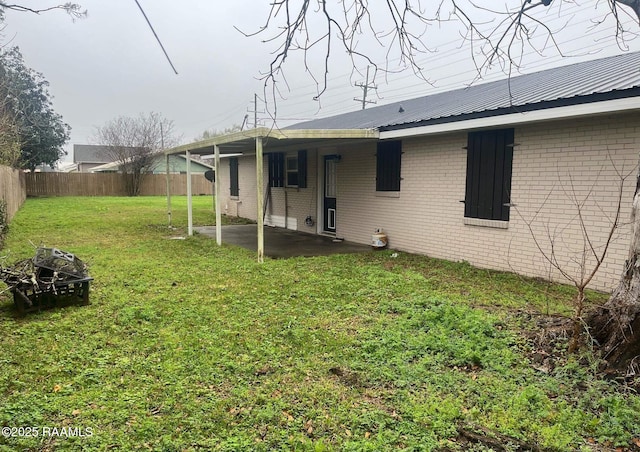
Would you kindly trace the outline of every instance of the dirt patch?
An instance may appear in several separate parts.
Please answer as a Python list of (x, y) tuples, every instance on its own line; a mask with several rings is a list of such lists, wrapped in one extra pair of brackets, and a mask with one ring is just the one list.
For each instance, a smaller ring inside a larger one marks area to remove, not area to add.
[(537, 315), (528, 313), (520, 313), (520, 317), (531, 325), (521, 331), (523, 335), (527, 340), (530, 346), (530, 350), (527, 354), (533, 367), (537, 370), (544, 373), (550, 373), (557, 367), (565, 364), (567, 360), (567, 349), (572, 333), (573, 323), (571, 319), (566, 317), (556, 316)]
[(473, 446), (484, 446), (481, 450), (504, 451), (529, 451), (536, 452), (542, 450), (536, 445), (526, 443), (515, 438), (504, 435), (480, 426), (474, 426), (462, 423), (457, 426), (458, 436), (455, 441), (458, 444), (464, 446), (466, 450), (477, 450)]

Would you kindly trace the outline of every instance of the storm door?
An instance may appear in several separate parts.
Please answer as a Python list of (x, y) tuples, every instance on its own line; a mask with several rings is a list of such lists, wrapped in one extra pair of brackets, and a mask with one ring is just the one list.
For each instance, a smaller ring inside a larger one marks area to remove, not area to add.
[(324, 213), (323, 232), (335, 234), (336, 230), (336, 194), (337, 196), (336, 160), (335, 156), (324, 156), (324, 197), (323, 207)]

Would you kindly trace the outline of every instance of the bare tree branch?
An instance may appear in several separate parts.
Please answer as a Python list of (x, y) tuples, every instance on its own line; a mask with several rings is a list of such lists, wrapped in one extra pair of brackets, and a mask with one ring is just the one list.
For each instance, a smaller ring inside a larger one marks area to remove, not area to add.
[[(379, 76), (411, 69), (416, 76), (430, 84), (428, 70), (420, 62), (420, 56), (435, 51), (428, 46), (441, 24), (458, 24), (462, 43), (469, 44), (471, 57), (479, 79), (490, 68), (498, 66), (509, 75), (521, 66), (523, 54), (529, 50), (541, 54), (552, 47), (561, 57), (566, 55), (556, 37), (557, 33), (569, 23), (570, 18), (558, 27), (551, 24), (545, 11), (554, 8), (560, 13), (564, 4), (576, 4), (571, 0), (509, 0), (499, 6), (487, 6), (486, 2), (471, 0), (441, 0), (437, 2), (426, 2), (419, 0), (385, 0), (374, 5), (364, 0), (273, 0), (269, 13), (262, 26), (252, 32), (240, 32), (247, 37), (263, 36), (262, 42), (277, 45), (268, 69), (259, 76), (264, 83), (265, 97), (269, 98), (268, 108), (274, 119), (277, 115), (277, 100), (284, 98), (284, 91), (289, 89), (285, 75), (285, 68), (294, 52), (300, 52), (305, 70), (317, 86), (314, 100), (319, 100), (328, 88), (328, 79), (333, 53), (344, 51), (351, 60), (352, 74), (365, 65), (373, 68), (373, 83)], [(607, 0), (607, 7), (603, 19), (594, 23), (596, 27), (613, 20), (613, 34), (621, 48), (625, 48), (628, 36), (634, 37), (623, 21), (624, 16), (633, 16), (636, 22), (640, 21), (640, 0)], [(380, 53), (383, 61), (371, 50), (361, 48), (360, 44), (365, 42), (378, 44), (384, 51)], [(317, 62), (313, 68), (310, 62)]]
[(81, 5), (69, 2), (63, 4), (45, 8), (36, 8), (30, 7), (20, 4), (12, 4), (0, 1), (0, 8), (22, 12), (26, 12), (38, 14), (56, 10), (61, 10), (67, 13), (74, 20), (86, 17), (88, 13), (86, 9), (82, 9)]

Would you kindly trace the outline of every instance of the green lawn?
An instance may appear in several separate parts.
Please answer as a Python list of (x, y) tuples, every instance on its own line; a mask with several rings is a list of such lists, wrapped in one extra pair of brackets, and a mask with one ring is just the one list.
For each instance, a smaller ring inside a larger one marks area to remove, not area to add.
[[(89, 264), (92, 278), (91, 304), (15, 317), (10, 294), (0, 294), (0, 422), (3, 427), (38, 427), (38, 437), (0, 437), (0, 450), (318, 450), (489, 450), (487, 445), (502, 443), (508, 451), (527, 444), (546, 450), (613, 450), (616, 446), (631, 447), (640, 435), (640, 397), (616, 383), (599, 379), (589, 354), (561, 359), (553, 370), (530, 361), (532, 350), (526, 338), (536, 327), (537, 312), (566, 313), (572, 289), (404, 253), (395, 258), (388, 252), (256, 262), (254, 253), (231, 246), (217, 247), (213, 240), (195, 235), (183, 241), (168, 238), (185, 232), (167, 230), (165, 198), (137, 198), (67, 198), (29, 199), (13, 221), (2, 254), (6, 264), (33, 255), (33, 244), (57, 247), (75, 253)], [(194, 223), (212, 225), (211, 198), (194, 200)], [(174, 225), (186, 226), (186, 200), (173, 197)], [(76, 428), (91, 436), (66, 437)], [(566, 343), (559, 339), (557, 353), (562, 357)]]

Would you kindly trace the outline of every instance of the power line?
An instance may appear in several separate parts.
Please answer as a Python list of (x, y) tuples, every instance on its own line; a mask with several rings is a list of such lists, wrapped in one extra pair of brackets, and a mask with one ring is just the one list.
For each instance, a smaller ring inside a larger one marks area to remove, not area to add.
[[(469, 64), (467, 69), (452, 73), (458, 63), (469, 61), (469, 45), (461, 45), (460, 39), (454, 39), (437, 45), (438, 53), (420, 58), (418, 64), (437, 70), (434, 75), (442, 71), (438, 76), (443, 83), (436, 86), (425, 86), (425, 82), (416, 83), (398, 87), (402, 81), (416, 76), (412, 74), (389, 74), (388, 89), (385, 89), (384, 103), (405, 99), (467, 85), (478, 75), (477, 68)], [(352, 90), (354, 85), (350, 83), (333, 88), (322, 97), (323, 105), (319, 111), (316, 104), (307, 99), (313, 95), (316, 84), (305, 84), (292, 91), (290, 99), (282, 101), (279, 107), (286, 118), (278, 117), (282, 121), (289, 120), (293, 121), (311, 119), (353, 111), (350, 96), (346, 96), (348, 90)], [(597, 30), (590, 30), (588, 36), (593, 38), (595, 42), (581, 46), (570, 45), (574, 42), (584, 41), (575, 39), (576, 34), (566, 32), (594, 21), (583, 15), (576, 16), (573, 12), (581, 9), (577, 7), (563, 8), (562, 12), (554, 17), (550, 17), (545, 21), (558, 31), (559, 45), (565, 54), (568, 46), (570, 54), (580, 53), (581, 58), (595, 50), (603, 48), (605, 41), (600, 39), (603, 34), (611, 32), (607, 26)], [(522, 55), (525, 59), (522, 66), (524, 73), (556, 66), (561, 55), (550, 56), (534, 61), (529, 57), (537, 52), (531, 49), (524, 49)], [(491, 81), (506, 75), (506, 70), (496, 67), (494, 72), (482, 73), (482, 82)], [(331, 82), (349, 77), (349, 72), (329, 77)], [(350, 71), (352, 77), (357, 69)], [(393, 63), (396, 59), (386, 60)], [(611, 37), (612, 44), (615, 38)]]
[[(400, 99), (411, 98), (415, 95), (425, 95), (457, 87), (462, 87), (468, 83), (468, 77), (477, 72), (474, 68), (451, 76), (442, 75), (448, 81), (444, 84), (424, 91), (424, 82), (388, 89), (386, 93), (399, 92), (398, 94), (384, 97), (387, 102), (393, 99)], [(585, 46), (575, 47), (569, 51), (572, 53), (579, 52), (581, 57), (602, 49), (603, 44), (614, 41), (615, 37), (611, 36), (607, 39), (596, 39), (600, 35), (608, 33), (608, 29), (596, 32), (590, 34), (597, 42)], [(425, 64), (431, 64), (439, 60), (447, 60), (438, 66), (442, 67), (449, 67), (466, 60), (466, 58), (456, 58), (452, 61), (450, 56), (469, 51), (467, 49), (460, 49), (453, 52), (446, 52), (421, 61)], [(527, 73), (532, 69), (540, 70), (556, 66), (558, 61), (565, 58), (563, 55), (526, 63)], [(320, 117), (352, 111), (344, 101), (333, 103), (327, 108), (322, 108), (322, 113)], [(484, 82), (497, 79), (505, 72), (500, 71), (482, 77)], [(413, 77), (411, 75), (403, 75), (388, 81), (391, 86), (400, 80)], [(561, 46), (572, 43), (576, 40), (567, 38), (557, 44)], [(297, 110), (296, 114), (288, 111), (287, 115), (300, 115), (305, 116), (306, 108), (304, 111)], [(587, 19), (571, 25), (565, 28), (571, 28), (590, 21)], [(523, 56), (530, 56), (537, 53), (534, 49), (523, 53)], [(341, 97), (341, 95), (330, 94), (323, 99)], [(298, 101), (287, 105), (295, 105), (303, 103)], [(313, 116), (318, 117), (317, 113)], [(413, 90), (410, 88), (419, 88)]]
[(171, 67), (176, 75), (179, 75), (173, 64), (159, 37), (153, 27), (145, 12), (140, 4), (138, 0), (134, 0), (140, 10), (146, 21), (149, 27), (153, 33), (165, 56)]

